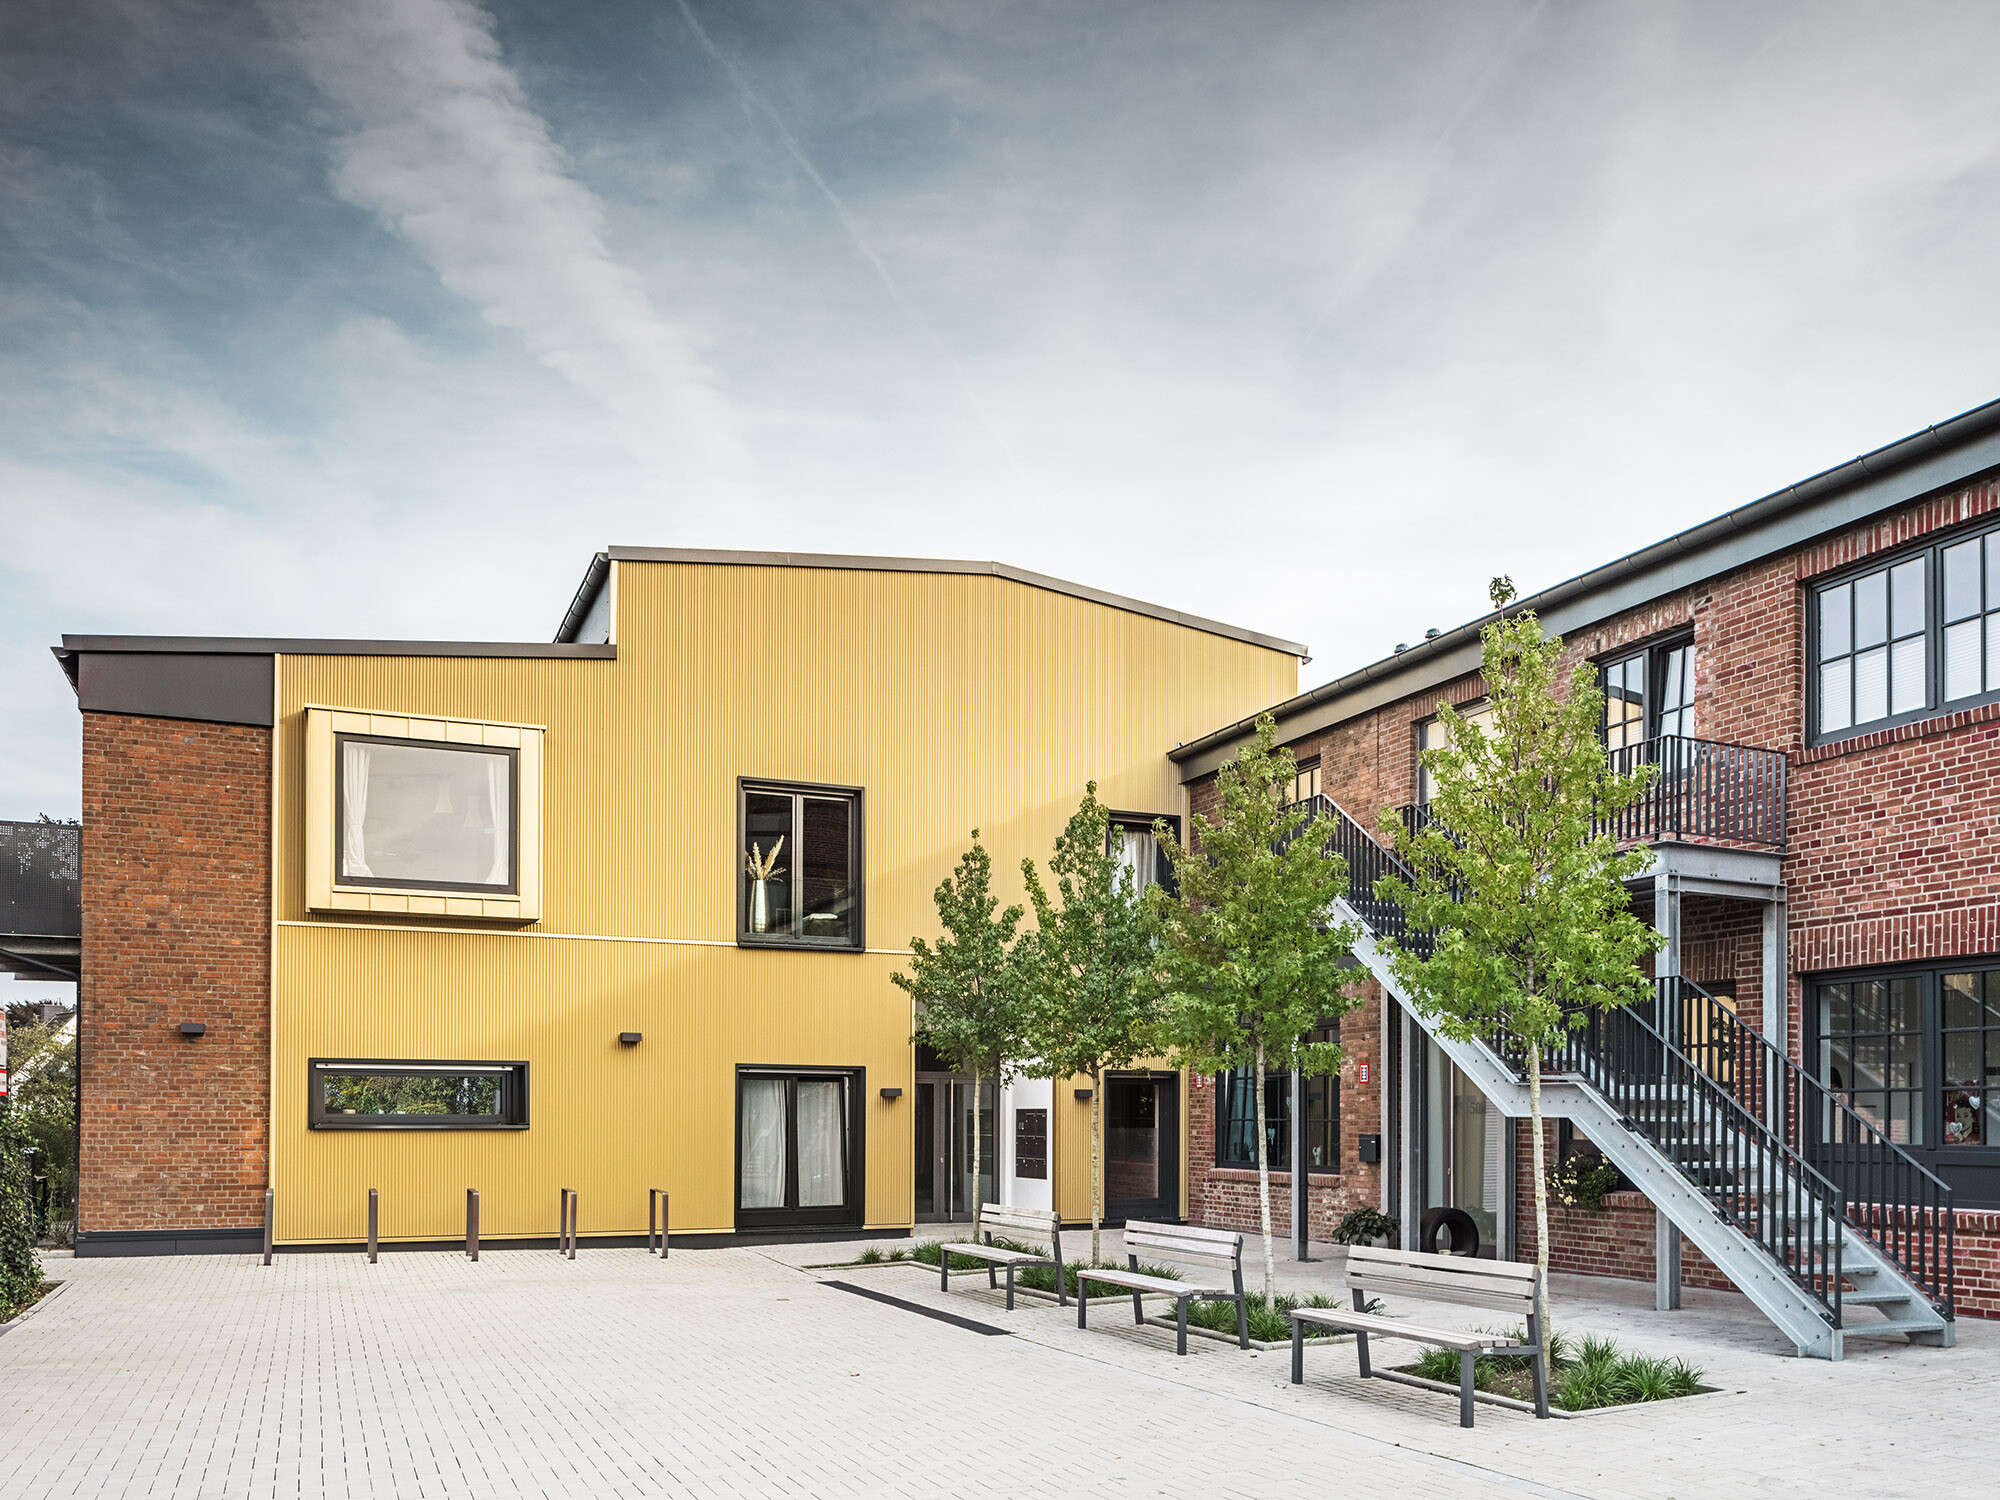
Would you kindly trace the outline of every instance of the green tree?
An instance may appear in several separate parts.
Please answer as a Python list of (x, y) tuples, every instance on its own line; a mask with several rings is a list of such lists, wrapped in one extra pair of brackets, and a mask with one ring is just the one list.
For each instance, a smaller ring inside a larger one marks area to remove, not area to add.
[[(66, 1018), (45, 1022), (38, 1017), (9, 1022), (7, 1037), (12, 1105), (25, 1141), (37, 1150), (36, 1167), (48, 1179), (51, 1222), (70, 1222), (74, 1212), (76, 1127), (76, 1046), (74, 1029)], [(28, 1008), (20, 1006), (13, 1014), (20, 1015)]]
[(1217, 774), (1218, 805), (1214, 817), (1192, 817), (1190, 846), (1184, 849), (1160, 832), (1176, 874), (1176, 894), (1156, 888), (1151, 899), (1159, 930), (1159, 969), (1164, 1001), (1162, 1032), (1179, 1064), (1205, 1074), (1251, 1068), (1256, 1102), (1256, 1156), (1266, 1298), (1273, 1296), (1275, 1277), (1264, 1078), (1268, 1067), (1319, 1075), (1339, 1070), (1339, 1044), (1312, 1042), (1310, 1032), (1352, 1007), (1341, 972), (1354, 932), (1329, 918), (1335, 899), (1346, 892), (1346, 864), (1307, 831), (1309, 810), (1286, 801), (1296, 773), (1291, 750), (1273, 747), (1275, 720), (1268, 714), (1258, 719), (1255, 736)]
[(1092, 781), (1080, 806), (1057, 839), (1047, 868), (1056, 890), (1052, 898), (1030, 859), (1021, 868), (1038, 925), (1020, 944), (1028, 1023), (1027, 1049), (1055, 1079), (1083, 1075), (1091, 1079), (1092, 1259), (1100, 1258), (1103, 1191), (1101, 1118), (1104, 1072), (1130, 1065), (1151, 1048), (1157, 992), (1149, 980), (1153, 949), (1146, 918), (1131, 875), (1109, 849), (1109, 818)]
[(914, 937), (909, 972), (892, 974), (893, 982), (913, 998), (916, 1030), (911, 1042), (931, 1045), (954, 1070), (972, 1074), (974, 1119), (971, 1171), (974, 1194), (973, 1234), (979, 1233), (981, 1146), (978, 1122), (983, 1078), (991, 1077), (999, 1088), (1018, 1072), (1024, 1045), (1023, 991), (1013, 948), (1024, 908), (1014, 904), (1002, 911), (991, 891), (991, 861), (974, 828), (971, 844), (952, 874), (933, 892), (941, 931), (934, 947)]
[(39, 1292), (43, 1279), (39, 1260), (34, 1250), (35, 1220), (30, 1169), (26, 1153), (31, 1144), (14, 1109), (0, 1102), (0, 1320), (10, 1316)]
[[(1646, 851), (1620, 852), (1605, 823), (1645, 792), (1654, 769), (1615, 773), (1599, 738), (1603, 703), (1594, 668), (1579, 664), (1562, 693), (1561, 639), (1545, 635), (1532, 612), (1488, 624), (1483, 633), (1483, 670), (1493, 705), (1487, 731), (1441, 707), (1446, 743), (1423, 754), (1432, 787), (1429, 824), (1413, 830), (1384, 816), (1414, 880), (1385, 879), (1379, 894), (1402, 905), (1412, 930), (1432, 933), (1431, 953), (1389, 943), (1389, 964), (1404, 992), (1449, 1038), (1494, 1041), (1504, 1032), (1524, 1049), (1530, 1102), (1538, 1268), (1543, 1276), (1542, 1338), (1549, 1340), (1547, 1188), (1541, 1100), (1541, 1058), (1596, 1012), (1644, 1000), (1652, 993), (1638, 963), (1660, 946), (1659, 934), (1632, 914), (1624, 882), (1644, 870)], [(1504, 608), (1503, 580), (1495, 580), (1495, 604)]]

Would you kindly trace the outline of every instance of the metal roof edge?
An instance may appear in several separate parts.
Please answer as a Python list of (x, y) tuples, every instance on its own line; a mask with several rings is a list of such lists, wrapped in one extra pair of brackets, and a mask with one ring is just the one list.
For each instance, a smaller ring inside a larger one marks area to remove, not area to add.
[(575, 644), (574, 636), (588, 613), (597, 591), (608, 574), (611, 560), (609, 554), (601, 551), (593, 557), (554, 638), (555, 643)]
[[(1661, 594), (1798, 544), (1800, 537), (1773, 536), (1762, 546), (1754, 536), (1793, 513), (1867, 487), (1870, 491), (1921, 463), (2000, 432), (2000, 400), (1994, 400), (1871, 451), (1509, 605), (1509, 614), (1533, 611), (1546, 618), (1559, 609), (1571, 619), (1548, 623), (1565, 631), (1587, 623), (1588, 600), (1602, 594), (1609, 605), (1596, 618), (1630, 605), (1613, 598), (1614, 587), (1631, 579), (1682, 565)], [(1292, 736), (1325, 727), (1398, 698), (1438, 686), (1478, 668), (1476, 649), (1468, 665), (1463, 648), (1477, 642), (1484, 627), (1500, 616), (1496, 610), (1167, 752), (1187, 782), (1214, 770), (1228, 748), (1252, 733), (1257, 719), (1268, 713), (1284, 724), (1320, 707)], [(1846, 511), (1829, 517), (1819, 530), (1830, 530), (1965, 481), (2000, 464), (2000, 445), (1947, 477), (1927, 469), (1916, 476), (1919, 482), (1894, 495), (1869, 494), (1861, 516)], [(1414, 679), (1388, 692), (1387, 683), (1406, 676)], [(1747, 543), (1724, 554), (1725, 543)]]
[(262, 638), (99, 635), (63, 635), (61, 647), (51, 648), (69, 673), (75, 655), (94, 653), (119, 654), (380, 656), (555, 659), (615, 659), (618, 649), (612, 645), (462, 641), (415, 641), (315, 638)]
[(702, 549), (628, 547), (614, 546), (601, 555), (609, 561), (651, 562), (723, 566), (749, 566), (993, 576), (1309, 660), (1310, 652), (1306, 645), (994, 561)]

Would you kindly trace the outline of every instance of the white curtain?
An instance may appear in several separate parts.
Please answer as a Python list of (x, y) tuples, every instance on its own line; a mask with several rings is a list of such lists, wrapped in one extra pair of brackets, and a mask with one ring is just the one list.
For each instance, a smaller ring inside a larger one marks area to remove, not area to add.
[(373, 873), (367, 862), (365, 825), (373, 747), (363, 742), (347, 741), (342, 746), (341, 790), (342, 806), (342, 846), (340, 852), (340, 873), (343, 878), (370, 878)]
[(1128, 828), (1116, 829), (1120, 841), (1117, 853), (1120, 865), (1132, 872), (1132, 883), (1135, 894), (1141, 895), (1154, 884), (1157, 871), (1157, 843), (1151, 829)]
[(784, 1208), (786, 1140), (785, 1115), (785, 1082), (780, 1079), (750, 1079), (743, 1082), (740, 1153), (741, 1173), (740, 1206), (745, 1209)]
[(797, 1084), (799, 1207), (842, 1206), (845, 1202), (844, 1153), (845, 1082), (841, 1080), (802, 1080)]
[(493, 853), (486, 883), (498, 886), (508, 885), (510, 875), (510, 811), (509, 780), (510, 758), (503, 755), (489, 755), (487, 761), (489, 802), (493, 828)]

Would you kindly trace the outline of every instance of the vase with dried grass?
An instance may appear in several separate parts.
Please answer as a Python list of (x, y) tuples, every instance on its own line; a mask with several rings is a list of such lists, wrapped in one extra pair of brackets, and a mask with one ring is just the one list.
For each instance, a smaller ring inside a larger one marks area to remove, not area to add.
[(745, 869), (751, 880), (749, 927), (754, 934), (771, 931), (772, 900), (770, 887), (779, 869), (777, 861), (785, 839), (781, 834), (767, 856), (755, 842), (745, 856)]

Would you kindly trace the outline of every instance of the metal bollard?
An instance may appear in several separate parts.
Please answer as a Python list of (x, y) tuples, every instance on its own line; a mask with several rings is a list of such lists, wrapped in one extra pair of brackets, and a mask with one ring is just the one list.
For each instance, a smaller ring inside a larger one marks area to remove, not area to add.
[(476, 1189), (467, 1189), (466, 1223), (466, 1252), (470, 1260), (476, 1262), (479, 1257), (478, 1232), (479, 1216), (479, 1195)]
[(573, 1227), (575, 1218), (575, 1192), (565, 1188), (560, 1190), (559, 1200), (557, 1253), (559, 1257), (567, 1254), (569, 1258), (574, 1259)]
[(576, 1256), (577, 1242), (579, 1194), (572, 1189), (569, 1196), (568, 1214), (568, 1257), (572, 1262)]
[(371, 1188), (368, 1195), (367, 1256), (369, 1264), (377, 1264), (378, 1252), (378, 1190)]
[(648, 1219), (647, 1248), (649, 1256), (657, 1253), (659, 1242), (658, 1222), (660, 1190), (650, 1189), (648, 1195)]
[(265, 1195), (262, 1242), (262, 1262), (264, 1266), (271, 1266), (273, 1258), (274, 1215), (275, 1192), (268, 1189)]
[(670, 1236), (669, 1215), (669, 1197), (666, 1190), (659, 1190), (661, 1210), (661, 1256), (663, 1260), (669, 1258), (669, 1240)]

